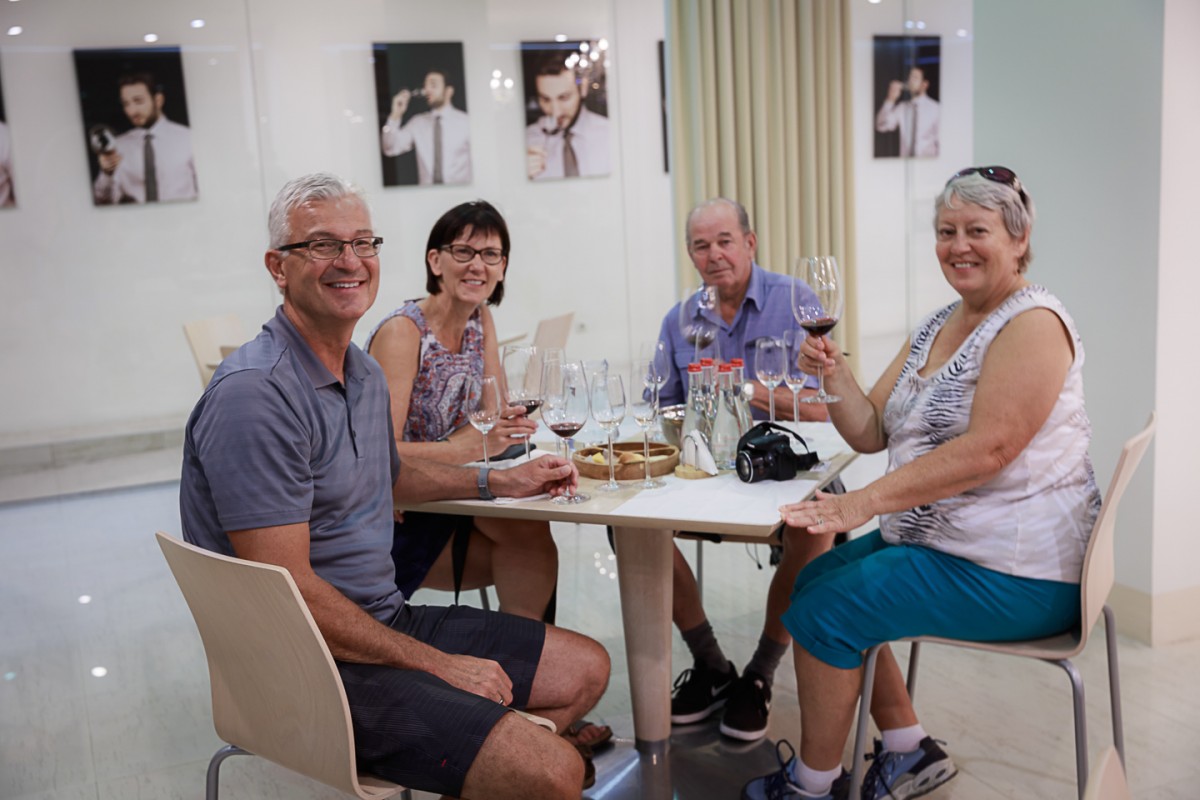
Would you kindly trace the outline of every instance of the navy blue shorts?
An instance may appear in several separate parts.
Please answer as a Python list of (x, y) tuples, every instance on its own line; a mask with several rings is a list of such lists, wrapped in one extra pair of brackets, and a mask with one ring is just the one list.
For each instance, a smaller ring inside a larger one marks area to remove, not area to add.
[(405, 512), (403, 522), (394, 523), (394, 533), (392, 555), (396, 570), (396, 583), (406, 598), (410, 598), (423, 582), (436, 561), (456, 530), (463, 528), (469, 533), (473, 526), (473, 518), (469, 516), (420, 512)]
[[(359, 769), (411, 788), (460, 797), (465, 776), (494, 725), (511, 708), (454, 687), (427, 672), (338, 661), (337, 666), (343, 682), (351, 714)], [(412, 606), (406, 603), (389, 626), (449, 654), (463, 654), (498, 661), (513, 682), (513, 708), (526, 708), (545, 640), (545, 625), (534, 620), (462, 606)]]
[(1038, 638), (1059, 634), (1078, 624), (1080, 616), (1080, 588), (1078, 584), (1013, 576), (988, 569), (968, 560), (925, 547), (887, 544), (878, 530), (839, 546), (811, 561), (798, 575), (789, 607), (781, 619), (797, 643), (816, 658), (837, 668), (850, 669), (861, 665), (864, 651), (877, 644), (920, 634), (975, 641), (1009, 641)]

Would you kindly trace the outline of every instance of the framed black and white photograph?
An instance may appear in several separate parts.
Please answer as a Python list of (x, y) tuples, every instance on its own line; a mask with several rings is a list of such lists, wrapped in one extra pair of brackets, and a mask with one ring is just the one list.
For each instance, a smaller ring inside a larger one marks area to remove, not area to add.
[(0, 79), (0, 208), (8, 208), (15, 207), (15, 193), (12, 176), (12, 141), (5, 110), (3, 92), (3, 81)]
[(414, 43), (377, 43), (373, 44), (376, 90), (380, 121), (383, 182), (385, 186), (468, 184), (472, 179), (472, 171), (463, 50), (462, 42), (418, 42)]
[(874, 36), (874, 107), (875, 111), (874, 154), (875, 158), (912, 157), (936, 157), (939, 151), (940, 101), (940, 36)]
[(531, 181), (606, 175), (611, 173), (610, 132), (606, 75), (610, 64), (609, 43), (605, 38), (542, 42), (521, 42), (521, 50), (526, 116), (526, 174)]
[(180, 50), (177, 46), (123, 49), (74, 50), (74, 58), (84, 125), (84, 139), (88, 153), (93, 199), (96, 206), (196, 200), (198, 192)]

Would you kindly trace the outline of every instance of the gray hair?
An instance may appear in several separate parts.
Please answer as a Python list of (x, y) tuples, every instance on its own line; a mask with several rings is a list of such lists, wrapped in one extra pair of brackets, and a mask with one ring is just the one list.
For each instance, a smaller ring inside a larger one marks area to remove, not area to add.
[[(950, 179), (935, 201), (934, 224), (936, 228), (940, 214), (946, 208), (959, 208), (964, 202), (1000, 212), (1007, 231), (1015, 240), (1021, 238), (1027, 231), (1031, 231), (1036, 215), (1032, 198), (1019, 181), (1013, 186), (986, 178), (976, 172)], [(1023, 274), (1033, 258), (1032, 246), (1027, 246), (1025, 253), (1018, 260), (1018, 271)]]
[(685, 221), (685, 241), (690, 248), (690, 227), (695, 215), (705, 209), (720, 205), (728, 207), (734, 210), (738, 223), (743, 235), (749, 235), (752, 231), (748, 213), (745, 208), (740, 202), (724, 197), (716, 197), (705, 201), (693, 207), (689, 212)]
[(291, 180), (282, 187), (271, 204), (268, 217), (268, 224), (271, 248), (276, 248), (288, 243), (292, 235), (289, 218), (292, 211), (307, 202), (318, 200), (335, 200), (347, 197), (355, 197), (369, 210), (361, 188), (331, 173), (314, 173)]

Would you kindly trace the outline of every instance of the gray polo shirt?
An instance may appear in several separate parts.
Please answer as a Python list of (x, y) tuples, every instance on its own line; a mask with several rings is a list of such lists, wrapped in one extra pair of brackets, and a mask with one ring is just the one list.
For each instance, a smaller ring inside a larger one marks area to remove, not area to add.
[(343, 386), (322, 364), (280, 308), (257, 337), (224, 360), (189, 418), (186, 429), (180, 495), (184, 539), (206, 549), (233, 555), (227, 531), (308, 522), (310, 533), (310, 560), (316, 573), (378, 620), (389, 622), (405, 601), (397, 587), (391, 553), (393, 535), (392, 488), (399, 473), (399, 460), (394, 443), (387, 387), (379, 364), (352, 343), (345, 357)]

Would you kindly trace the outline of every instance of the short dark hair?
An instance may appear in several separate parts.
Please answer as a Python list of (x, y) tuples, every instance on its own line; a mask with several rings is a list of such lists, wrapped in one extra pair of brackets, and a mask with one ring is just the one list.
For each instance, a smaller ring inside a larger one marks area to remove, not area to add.
[(157, 82), (155, 77), (151, 72), (145, 71), (121, 75), (118, 79), (118, 91), (125, 86), (130, 86), (140, 84), (144, 84), (151, 95), (158, 94), (163, 92), (162, 86)]
[(434, 66), (425, 70), (425, 77), (431, 74), (439, 74), (443, 79), (444, 86), (451, 86), (455, 85), (450, 80), (449, 73), (444, 69), (438, 66)]
[[(435, 295), (441, 292), (441, 280), (431, 269), (428, 262), (428, 253), (451, 244), (465, 233), (474, 234), (496, 234), (500, 238), (502, 255), (507, 262), (510, 250), (509, 232), (504, 218), (496, 208), (485, 200), (474, 200), (456, 206), (442, 215), (431, 230), (425, 251), (426, 289), (429, 294)], [(486, 301), (488, 305), (499, 306), (504, 294), (504, 281), (503, 276)]]
[(541, 51), (535, 58), (533, 66), (533, 73), (535, 77), (556, 75), (566, 72), (572, 73), (578, 84), (578, 78), (574, 69), (566, 64), (567, 53), (572, 52), (559, 49)]

